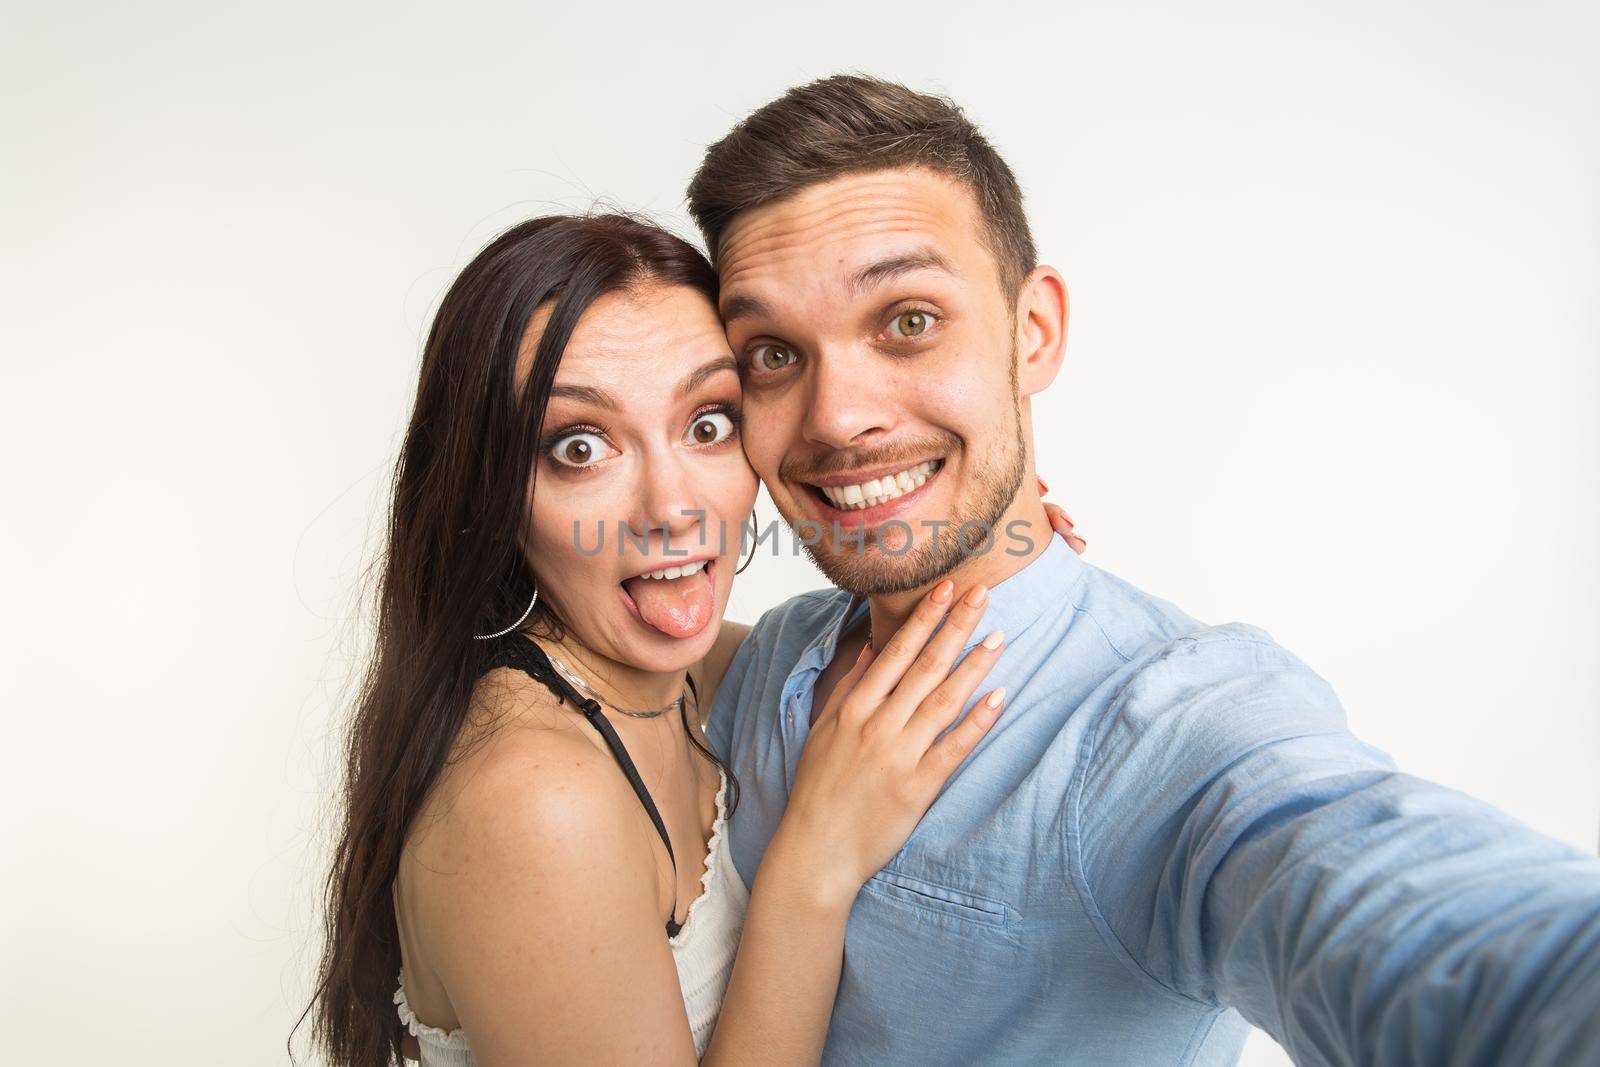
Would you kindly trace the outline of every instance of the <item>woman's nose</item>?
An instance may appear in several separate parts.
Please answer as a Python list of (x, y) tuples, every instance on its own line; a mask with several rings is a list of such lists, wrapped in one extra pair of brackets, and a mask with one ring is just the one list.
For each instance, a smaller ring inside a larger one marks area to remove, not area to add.
[(707, 500), (696, 489), (696, 483), (681, 460), (673, 459), (646, 463), (641, 471), (641, 481), (636, 492), (640, 507), (631, 526), (641, 537), (659, 532), (675, 550), (692, 548), (702, 538), (707, 519), (706, 510)]

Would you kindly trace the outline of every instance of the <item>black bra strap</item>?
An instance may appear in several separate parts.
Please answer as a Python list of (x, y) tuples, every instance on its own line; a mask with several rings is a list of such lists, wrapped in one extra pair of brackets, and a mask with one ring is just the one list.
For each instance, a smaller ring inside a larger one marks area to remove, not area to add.
[(518, 634), (512, 634), (502, 641), (486, 667), (508, 666), (522, 671), (554, 691), (559, 698), (571, 703), (581, 712), (603, 737), (656, 828), (668, 852), (674, 873), (674, 894), (673, 915), (667, 923), (668, 936), (676, 936), (682, 925), (676, 922), (676, 861), (669, 835), (659, 811), (620, 738), (604, 715), (598, 702), (582, 696), (552, 664), (543, 649), (534, 642)]

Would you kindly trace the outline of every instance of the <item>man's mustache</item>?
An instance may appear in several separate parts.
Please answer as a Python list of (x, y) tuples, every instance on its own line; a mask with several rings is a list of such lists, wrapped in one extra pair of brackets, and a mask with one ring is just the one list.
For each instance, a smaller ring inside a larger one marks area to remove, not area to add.
[(779, 475), (784, 481), (809, 482), (842, 472), (908, 465), (953, 453), (959, 445), (959, 439), (950, 434), (872, 450), (837, 450), (802, 460), (785, 460), (780, 463)]

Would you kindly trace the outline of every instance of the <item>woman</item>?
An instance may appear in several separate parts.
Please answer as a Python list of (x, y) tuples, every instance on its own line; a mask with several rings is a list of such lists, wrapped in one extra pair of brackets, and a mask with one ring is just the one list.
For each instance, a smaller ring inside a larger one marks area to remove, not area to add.
[[(845, 922), (857, 890), (901, 846), (948, 776), (999, 717), (995, 693), (959, 716), (1001, 650), (996, 640), (955, 661), (982, 615), (982, 592), (940, 584), (905, 625), (906, 643), (863, 655), (820, 712), (802, 758), (790, 809), (747, 894), (721, 841), (738, 789), (699, 736), (717, 684), (746, 628), (721, 622), (757, 482), (739, 447), (739, 379), (714, 309), (716, 277), (702, 256), (678, 238), (625, 216), (537, 219), (503, 234), (468, 265), (446, 295), (429, 334), (414, 412), (397, 469), (377, 621), (377, 647), (349, 736), (344, 829), (330, 878), (327, 939), (316, 1003), (315, 1037), (336, 1066), (390, 1064), (403, 1043), (430, 1065), (572, 1062), (815, 1062), (838, 980)], [(777, 1020), (800, 1037), (770, 1041)]]

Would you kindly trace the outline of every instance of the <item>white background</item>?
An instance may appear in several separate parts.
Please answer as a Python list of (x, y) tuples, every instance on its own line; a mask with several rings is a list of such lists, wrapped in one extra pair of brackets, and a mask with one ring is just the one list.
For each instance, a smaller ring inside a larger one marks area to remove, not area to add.
[[(1065, 372), (1038, 409), (1041, 468), (1090, 541), (1090, 558), (1207, 620), (1259, 623), (1333, 681), (1357, 731), (1415, 771), (1491, 800), (1542, 831), (1592, 851), (1600, 834), (1599, 612), (1600, 98), (1593, 5), (1211, 3), (1170, 10), (1137, 4), (783, 5), (498, 5), (8, 4), (0, 57), (4, 501), (4, 738), (0, 1009), (8, 1061), (280, 1064), (315, 961), (315, 901), (330, 819), (331, 752), (363, 636), (354, 596), (414, 383), (420, 335), (441, 289), (477, 247), (515, 220), (608, 197), (687, 231), (681, 192), (705, 144), (790, 84), (854, 68), (949, 92), (981, 123), (1021, 176), (1042, 254), (1068, 277), (1074, 310)], [(730, 615), (742, 619), (819, 580), (804, 562), (759, 559), (739, 582)], [(1247, 1064), (1287, 1062), (1258, 1037)]]

